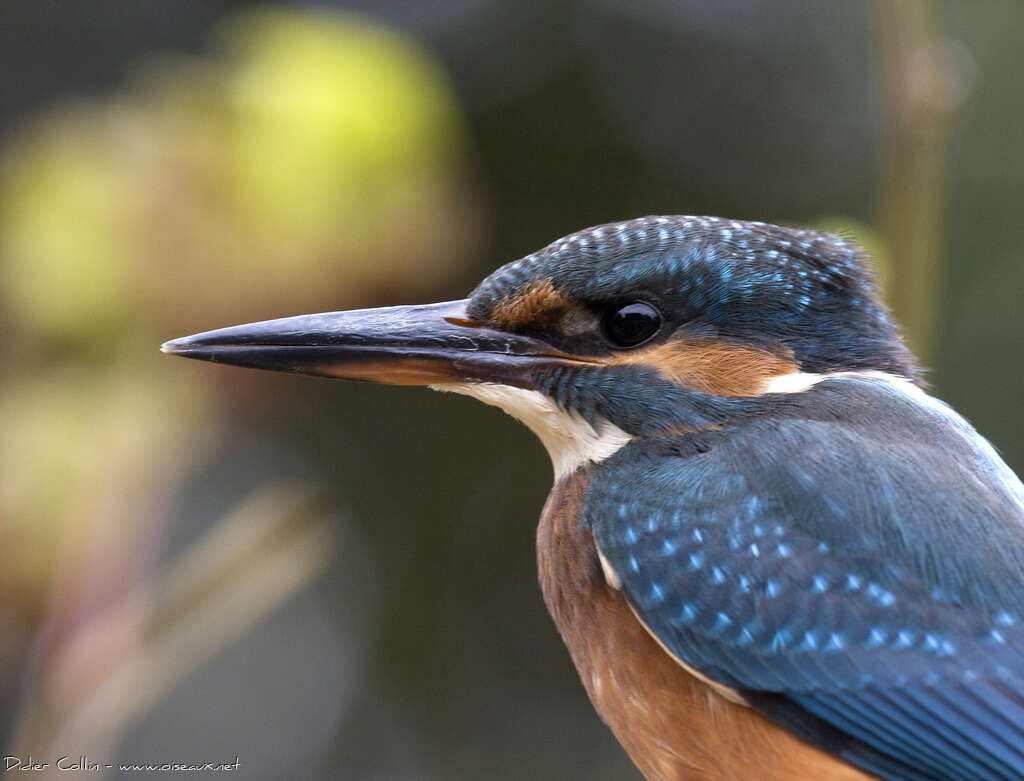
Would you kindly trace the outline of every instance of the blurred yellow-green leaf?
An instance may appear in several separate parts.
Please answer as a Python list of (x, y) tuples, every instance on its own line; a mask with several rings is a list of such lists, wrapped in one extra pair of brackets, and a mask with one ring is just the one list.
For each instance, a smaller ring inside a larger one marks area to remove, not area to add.
[(12, 319), (31, 339), (112, 356), (126, 339), (154, 341), (160, 328), (176, 331), (200, 329), (204, 317), (253, 318), (279, 307), (337, 305), (395, 281), (403, 287), (430, 284), (462, 257), (475, 221), (463, 171), (463, 137), (456, 103), (438, 65), (407, 38), (356, 15), (258, 10), (235, 17), (218, 31), (217, 57), (159, 56), (141, 65), (130, 89), (106, 100), (82, 101), (56, 108), (24, 127), (0, 159), (0, 290)]
[[(425, 176), (437, 175), (457, 147), (457, 128), (451, 95), (437, 67), (404, 38), (355, 15), (301, 16), (270, 10), (253, 14), (223, 31), (232, 63), (225, 82), (225, 101), (232, 111), (230, 125), (231, 196), (240, 204), (249, 229), (323, 241), (346, 240), (345, 232), (356, 229), (370, 236), (377, 226), (374, 211)], [(339, 231), (339, 216), (356, 217)]]
[(40, 137), (28, 137), (15, 154), (7, 155), (7, 168), (0, 192), (0, 279), (7, 304), (30, 330), (62, 335), (73, 335), (87, 329), (91, 340), (105, 340), (128, 319), (134, 306), (131, 245), (124, 233), (129, 225), (133, 194), (130, 182), (125, 181), (104, 127), (87, 111), (73, 112), (74, 122), (65, 127), (47, 126)]

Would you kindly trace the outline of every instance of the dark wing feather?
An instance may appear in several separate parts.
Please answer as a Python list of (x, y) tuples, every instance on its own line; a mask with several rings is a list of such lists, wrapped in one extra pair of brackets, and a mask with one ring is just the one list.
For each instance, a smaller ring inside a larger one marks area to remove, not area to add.
[(683, 662), (744, 693), (753, 706), (808, 740), (885, 778), (1024, 779), (1024, 488), (987, 443), (951, 410), (918, 392), (884, 380), (835, 379), (779, 403), (773, 413), (708, 432), (638, 441), (599, 465), (586, 498), (586, 515), (599, 549), (621, 579), (623, 591), (645, 625)]

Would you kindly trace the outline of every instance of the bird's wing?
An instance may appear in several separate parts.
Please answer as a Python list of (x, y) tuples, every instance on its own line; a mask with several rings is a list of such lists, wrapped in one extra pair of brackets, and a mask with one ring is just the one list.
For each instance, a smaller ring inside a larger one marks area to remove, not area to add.
[(754, 708), (813, 743), (885, 778), (1024, 779), (1024, 488), (986, 442), (954, 412), (920, 392), (879, 380), (830, 380), (780, 403), (774, 414), (702, 433), (636, 441), (599, 466), (585, 496), (585, 519), (635, 613), (668, 651), (709, 678), (736, 689)]

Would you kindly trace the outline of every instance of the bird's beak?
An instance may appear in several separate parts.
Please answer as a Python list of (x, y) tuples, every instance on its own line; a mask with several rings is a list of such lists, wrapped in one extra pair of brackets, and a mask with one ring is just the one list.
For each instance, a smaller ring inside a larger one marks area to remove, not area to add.
[(532, 388), (531, 375), (535, 369), (558, 364), (587, 362), (559, 351), (539, 339), (489, 328), (466, 317), (467, 299), (421, 306), (401, 306), (303, 315), (230, 327), (172, 340), (161, 346), (164, 352), (202, 360), (252, 368), (401, 385), (424, 385), (465, 382), (489, 382)]

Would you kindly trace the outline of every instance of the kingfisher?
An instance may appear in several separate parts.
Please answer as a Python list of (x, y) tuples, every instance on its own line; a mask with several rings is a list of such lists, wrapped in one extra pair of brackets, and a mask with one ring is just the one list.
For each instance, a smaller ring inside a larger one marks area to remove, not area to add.
[(532, 429), (551, 455), (555, 481), (537, 526), (537, 556), (543, 597), (595, 708), (647, 779), (987, 779), (1024, 779), (1024, 486), (985, 438), (949, 406), (927, 394), (918, 368), (881, 298), (863, 251), (850, 240), (822, 232), (711, 217), (654, 216), (584, 229), (494, 271), (464, 300), (296, 316), (219, 329), (167, 342), (168, 353), (231, 365), (383, 383), (420, 385), (467, 395), (503, 409)]

